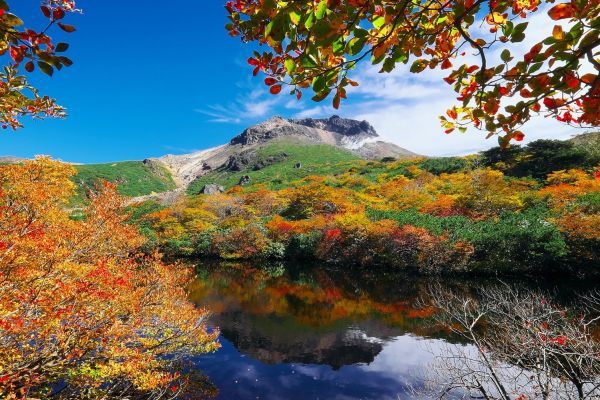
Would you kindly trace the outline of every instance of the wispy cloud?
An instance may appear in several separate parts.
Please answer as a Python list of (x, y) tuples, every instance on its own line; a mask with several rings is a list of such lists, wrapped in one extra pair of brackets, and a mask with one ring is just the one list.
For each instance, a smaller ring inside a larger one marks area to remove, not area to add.
[(227, 104), (217, 104), (209, 105), (203, 109), (196, 109), (195, 111), (210, 117), (208, 121), (218, 123), (231, 123), (238, 124), (252, 122), (258, 119), (268, 117), (274, 112), (275, 107), (279, 101), (277, 98), (269, 94), (263, 87), (246, 88), (241, 87), (242, 94), (237, 96), (235, 100)]

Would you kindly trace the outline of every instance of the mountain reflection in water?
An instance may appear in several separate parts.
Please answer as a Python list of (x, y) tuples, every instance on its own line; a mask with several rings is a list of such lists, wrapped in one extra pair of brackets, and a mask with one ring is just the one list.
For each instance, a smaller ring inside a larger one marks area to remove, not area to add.
[[(219, 389), (220, 399), (408, 399), (410, 389), (422, 385), (423, 368), (433, 361), (433, 353), (446, 342), (457, 342), (432, 321), (433, 309), (417, 306), (418, 299), (426, 300), (430, 286), (441, 282), (423, 278), (415, 279), (387, 271), (359, 272), (277, 264), (259, 266), (230, 264), (226, 265), (202, 265), (198, 267), (198, 277), (190, 287), (192, 301), (212, 310), (211, 324), (220, 328), (222, 348), (216, 353), (198, 358), (195, 363)], [(469, 293), (473, 286), (445, 279), (442, 286)]]

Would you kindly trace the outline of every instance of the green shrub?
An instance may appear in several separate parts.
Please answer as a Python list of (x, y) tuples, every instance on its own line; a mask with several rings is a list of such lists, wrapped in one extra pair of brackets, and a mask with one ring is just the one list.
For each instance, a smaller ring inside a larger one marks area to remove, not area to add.
[(466, 159), (458, 157), (444, 157), (442, 158), (431, 158), (426, 160), (421, 163), (421, 167), (425, 170), (436, 175), (439, 175), (443, 173), (453, 173), (465, 170), (469, 167), (469, 163)]
[(403, 225), (411, 225), (424, 228), (436, 235), (447, 235), (451, 241), (463, 241), (472, 244), (476, 250), (473, 257), (474, 263), (470, 268), (477, 269), (513, 271), (526, 270), (530, 271), (556, 267), (568, 253), (568, 247), (565, 240), (556, 226), (547, 221), (548, 215), (547, 210), (540, 207), (520, 213), (505, 213), (500, 218), (481, 221), (475, 221), (462, 216), (440, 217), (420, 213), (416, 210), (398, 211), (369, 211), (369, 217), (376, 220), (385, 219), (392, 219)]

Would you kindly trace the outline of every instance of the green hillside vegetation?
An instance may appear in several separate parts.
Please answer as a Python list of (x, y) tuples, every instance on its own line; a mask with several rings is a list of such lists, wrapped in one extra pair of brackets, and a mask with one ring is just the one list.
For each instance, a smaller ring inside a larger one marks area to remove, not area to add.
[(578, 168), (589, 169), (595, 167), (600, 161), (597, 153), (592, 150), (599, 147), (599, 137), (590, 136), (585, 138), (579, 137), (566, 141), (541, 139), (532, 142), (525, 146), (513, 146), (507, 149), (496, 147), (481, 153), (481, 165), (492, 167), (502, 171), (508, 176), (517, 177), (529, 177), (540, 180), (545, 179), (548, 174), (554, 171), (566, 170), (572, 168)]
[(84, 197), (89, 190), (94, 190), (100, 180), (105, 180), (117, 184), (119, 193), (125, 196), (132, 197), (141, 196), (153, 193), (165, 192), (176, 188), (176, 185), (170, 173), (165, 167), (158, 163), (137, 161), (120, 162), (103, 164), (80, 165), (76, 166), (78, 173), (73, 179), (78, 186), (78, 192), (79, 196)]
[(577, 147), (583, 149), (589, 156), (594, 157), (596, 161), (600, 161), (600, 131), (598, 132), (589, 132), (584, 134), (578, 135), (568, 141), (572, 143)]
[[(333, 175), (345, 172), (361, 159), (348, 151), (339, 149), (333, 146), (327, 145), (300, 144), (286, 141), (278, 141), (269, 144), (257, 150), (251, 165), (240, 171), (232, 171), (222, 167), (214, 172), (196, 179), (188, 188), (188, 194), (198, 194), (206, 184), (219, 184), (228, 189), (238, 184), (243, 176), (249, 176), (251, 184), (264, 184), (273, 189), (285, 187), (291, 182), (312, 175)], [(301, 164), (300, 168), (295, 168), (297, 162)]]
[[(502, 171), (509, 177), (530, 177), (541, 181), (551, 171), (579, 167), (590, 168), (600, 163), (600, 132), (578, 135), (568, 141), (548, 140), (537, 140), (525, 146), (514, 146), (508, 149), (493, 148), (480, 154), (463, 157), (447, 157), (425, 158), (400, 161), (389, 159), (378, 161), (366, 161), (345, 150), (322, 144), (306, 144), (282, 140), (272, 142), (252, 153), (248, 164), (238, 170), (233, 170), (224, 166), (194, 181), (188, 188), (188, 194), (195, 195), (207, 184), (219, 184), (229, 189), (239, 184), (241, 178), (247, 175), (250, 179), (248, 188), (263, 186), (273, 190), (283, 189), (308, 176), (334, 176), (344, 174), (351, 174), (371, 182), (400, 175), (411, 176), (410, 168), (415, 166), (436, 175), (471, 170), (482, 167), (491, 167)], [(73, 180), (78, 186), (79, 199), (83, 198), (89, 190), (93, 190), (101, 179), (117, 183), (119, 191), (123, 196), (134, 197), (176, 189), (176, 185), (169, 171), (158, 162), (127, 161), (122, 162), (76, 166), (78, 173)], [(295, 168), (299, 162), (301, 168)]]

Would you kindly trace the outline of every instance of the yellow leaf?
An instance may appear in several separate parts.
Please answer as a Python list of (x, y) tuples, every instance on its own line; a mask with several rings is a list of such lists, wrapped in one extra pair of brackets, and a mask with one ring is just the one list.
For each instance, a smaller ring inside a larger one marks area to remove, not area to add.
[(552, 36), (553, 34), (554, 39), (558, 40), (562, 40), (564, 37), (565, 36), (561, 26), (559, 25), (555, 25), (553, 29)]
[(503, 24), (506, 20), (506, 14), (501, 14), (497, 12), (491, 12), (486, 18), (486, 22), (491, 25), (499, 25)]

